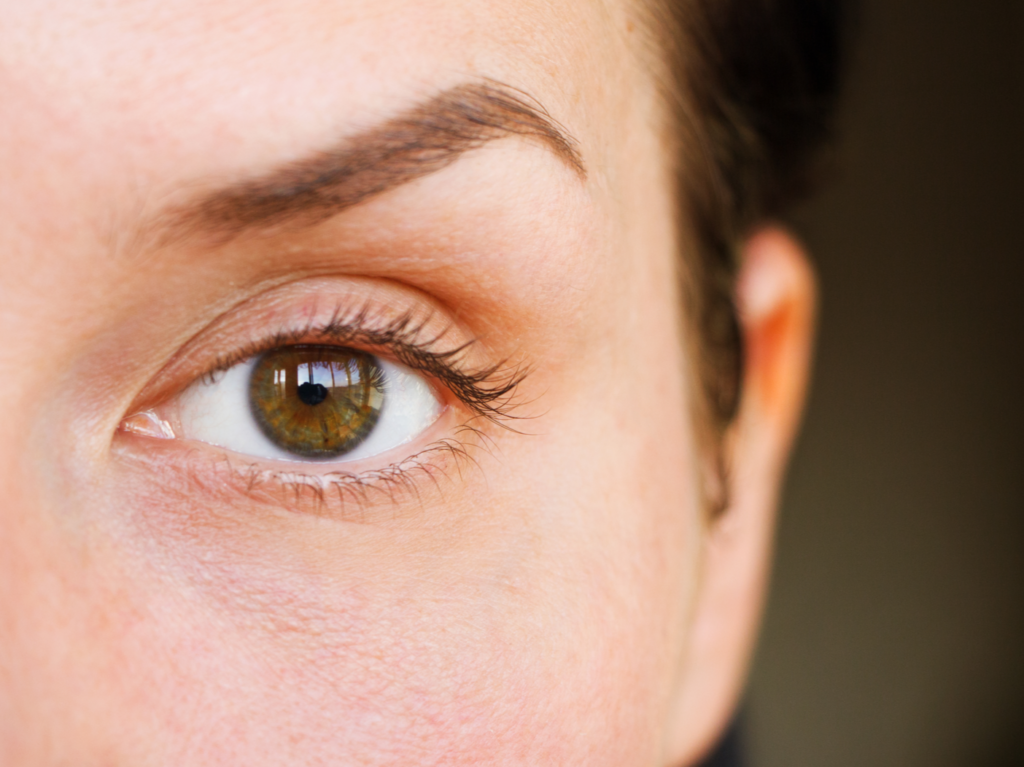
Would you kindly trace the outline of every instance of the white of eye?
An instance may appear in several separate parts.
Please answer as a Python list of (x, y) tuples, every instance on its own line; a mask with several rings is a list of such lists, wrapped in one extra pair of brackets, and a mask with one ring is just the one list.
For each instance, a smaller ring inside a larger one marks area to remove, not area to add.
[(181, 428), (181, 437), (211, 444), (245, 455), (264, 459), (322, 463), (355, 461), (372, 457), (412, 441), (438, 418), (442, 409), (437, 397), (422, 376), (399, 364), (375, 358), (383, 373), (383, 403), (379, 418), (367, 437), (348, 452), (330, 461), (306, 458), (279, 447), (264, 434), (252, 413), (249, 400), (250, 379), (259, 357), (238, 364), (208, 379), (197, 380), (183, 392), (179, 401), (178, 418)]

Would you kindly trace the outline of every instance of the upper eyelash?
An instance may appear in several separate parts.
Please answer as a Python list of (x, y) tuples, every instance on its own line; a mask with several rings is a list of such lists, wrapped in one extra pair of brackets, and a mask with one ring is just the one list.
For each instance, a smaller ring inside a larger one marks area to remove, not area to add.
[(520, 417), (513, 413), (516, 391), (530, 371), (522, 365), (510, 366), (507, 360), (476, 370), (464, 368), (462, 362), (465, 352), (475, 343), (474, 339), (447, 350), (438, 349), (451, 326), (425, 338), (424, 332), (431, 319), (430, 315), (418, 318), (410, 311), (381, 324), (375, 322), (368, 305), (347, 313), (340, 305), (327, 322), (320, 324), (313, 322), (301, 329), (279, 332), (244, 347), (229, 355), (217, 358), (213, 368), (204, 375), (208, 380), (235, 365), (271, 349), (314, 341), (329, 341), (333, 345), (344, 346), (353, 344), (385, 349), (402, 364), (438, 379), (465, 405), (476, 415), (496, 423)]

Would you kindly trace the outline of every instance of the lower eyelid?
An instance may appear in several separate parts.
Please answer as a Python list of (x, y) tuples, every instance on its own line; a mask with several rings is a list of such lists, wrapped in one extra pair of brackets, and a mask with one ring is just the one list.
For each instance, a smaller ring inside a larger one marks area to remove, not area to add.
[(420, 510), (432, 492), (444, 498), (445, 488), (452, 480), (467, 481), (470, 471), (481, 467), (472, 454), (480, 447), (482, 435), (476, 428), (455, 428), (455, 435), (436, 439), (398, 461), (374, 467), (367, 461), (354, 462), (353, 471), (339, 470), (339, 464), (257, 461), (230, 453), (214, 446), (173, 440), (151, 440), (127, 434), (116, 444), (123, 463), (150, 477), (144, 484), (153, 493), (174, 497), (175, 508), (195, 504), (201, 513), (209, 513), (217, 506), (232, 510), (250, 509), (255, 506), (281, 509), (290, 513), (325, 515), (341, 520), (360, 522), (383, 521), (377, 514), (386, 509), (395, 510), (412, 501)]

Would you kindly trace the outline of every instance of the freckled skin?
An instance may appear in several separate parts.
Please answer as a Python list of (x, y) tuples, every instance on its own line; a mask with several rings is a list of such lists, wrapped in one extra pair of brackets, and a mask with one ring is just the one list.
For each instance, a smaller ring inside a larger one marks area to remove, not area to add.
[[(737, 487), (726, 525), (710, 526), (705, 517), (677, 289), (677, 239), (655, 85), (635, 54), (637, 9), (626, 3), (469, 2), (450, 0), (153, 2), (149, 0), (8, 2), (0, 33), (0, 403), (0, 765), (653, 765), (694, 763), (726, 721), (740, 687), (763, 589), (774, 499), (801, 399), (814, 290), (796, 246), (780, 232), (751, 241), (740, 296), (753, 366), (733, 448)], [(487, 424), (454, 406), (421, 439), (355, 467), (374, 478), (423, 451), (404, 481), (336, 488), (198, 445), (121, 433), (117, 425), (140, 406), (169, 401), (223, 357), (323, 311), (371, 299), (399, 314), (418, 308), (476, 342), (469, 358), (478, 368), (506, 363), (530, 371), (517, 391), (512, 429)], [(482, 78), (525, 91), (574, 137), (587, 169), (585, 180), (529, 137), (496, 141), (431, 174), (302, 231), (287, 227), (224, 244), (196, 240), (162, 246), (143, 237), (140, 221), (200, 190), (315, 152), (444, 88)]]

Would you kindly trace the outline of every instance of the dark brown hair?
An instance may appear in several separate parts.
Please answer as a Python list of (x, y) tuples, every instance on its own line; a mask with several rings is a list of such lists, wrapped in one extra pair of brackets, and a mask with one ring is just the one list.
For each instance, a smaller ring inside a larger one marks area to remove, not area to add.
[[(721, 473), (721, 437), (736, 415), (741, 390), (743, 350), (733, 297), (737, 267), (736, 248), (760, 223), (781, 216), (813, 188), (823, 172), (819, 151), (831, 135), (832, 118), (841, 80), (852, 3), (839, 0), (648, 0), (648, 21), (660, 55), (660, 79), (669, 117), (666, 138), (675, 159), (680, 220), (684, 301), (697, 359), (700, 420), (715, 442), (716, 473)], [(711, 502), (720, 507), (725, 501), (723, 494), (712, 492)]]

